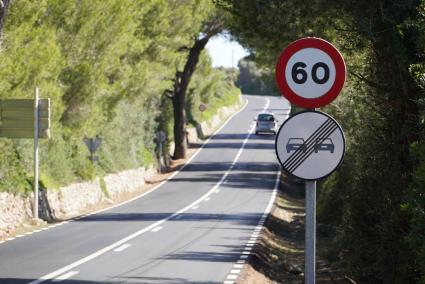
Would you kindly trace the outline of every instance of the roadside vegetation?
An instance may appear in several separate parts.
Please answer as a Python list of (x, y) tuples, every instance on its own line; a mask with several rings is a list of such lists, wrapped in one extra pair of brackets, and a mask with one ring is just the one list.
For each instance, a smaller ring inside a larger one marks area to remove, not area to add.
[[(3, 0), (0, 11), (0, 27), (2, 31), (0, 55), (0, 99), (15, 98), (33, 98), (35, 86), (40, 88), (42, 98), (52, 98), (52, 138), (40, 141), (41, 183), (46, 187), (51, 188), (81, 180), (89, 180), (97, 176), (130, 168), (154, 166), (157, 161), (155, 133), (161, 130), (166, 131), (168, 143), (174, 140), (172, 103), (166, 94), (176, 83), (176, 75), (184, 68), (193, 42), (215, 15), (215, 6), (209, 1), (188, 1), (166, 0), (131, 1), (114, 0), (102, 1), (45, 0), (35, 1), (20, 0), (8, 1)], [(202, 48), (193, 70), (193, 78), (187, 82), (187, 91), (184, 109), (192, 115), (189, 122), (195, 124), (210, 117), (221, 106), (232, 104), (238, 100), (240, 93), (224, 72), (212, 68), (210, 58)], [(24, 194), (31, 191), (32, 162), (32, 139), (7, 139), (1, 138), (0, 143), (0, 191)], [(97, 153), (100, 162), (93, 164), (88, 158), (89, 152), (81, 139), (96, 136), (102, 137), (102, 144)], [(208, 108), (201, 118), (198, 108), (200, 103), (206, 104)]]
[(282, 49), (294, 40), (309, 36), (321, 37), (335, 44), (343, 54), (347, 65), (348, 77), (344, 90), (337, 100), (323, 110), (330, 113), (342, 124), (348, 143), (347, 151), (343, 165), (337, 172), (323, 182), (319, 190), (318, 219), (327, 229), (332, 242), (329, 246), (328, 261), (342, 269), (346, 275), (357, 283), (425, 283), (425, 138), (424, 133), (425, 49), (425, 1), (416, 0), (398, 1), (339, 1), (223, 0), (218, 2), (233, 15), (230, 30), (235, 37), (254, 53), (257, 65), (273, 68)]
[(239, 87), (244, 94), (269, 95), (280, 96), (280, 92), (279, 92), (275, 83), (274, 69), (269, 67), (263, 66), (257, 66), (254, 56), (247, 56), (238, 62), (239, 73), (236, 82), (236, 86)]

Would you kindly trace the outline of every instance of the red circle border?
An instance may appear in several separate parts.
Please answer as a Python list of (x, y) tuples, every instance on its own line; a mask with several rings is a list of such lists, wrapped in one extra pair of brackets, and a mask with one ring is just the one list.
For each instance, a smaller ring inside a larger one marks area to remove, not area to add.
[[(291, 102), (300, 107), (307, 108), (317, 108), (328, 104), (338, 96), (344, 85), (346, 76), (346, 66), (343, 58), (339, 51), (329, 42), (319, 38), (304, 38), (293, 42), (286, 48), (283, 51), (279, 57), (276, 67), (275, 76), (279, 90), (280, 90), (281, 94)], [(335, 81), (330, 90), (320, 97), (311, 99), (302, 97), (293, 92), (287, 83), (285, 76), (285, 71), (287, 63), (292, 56), (294, 54), (300, 50), (307, 48), (316, 48), (321, 50), (330, 56), (335, 65), (336, 74)]]

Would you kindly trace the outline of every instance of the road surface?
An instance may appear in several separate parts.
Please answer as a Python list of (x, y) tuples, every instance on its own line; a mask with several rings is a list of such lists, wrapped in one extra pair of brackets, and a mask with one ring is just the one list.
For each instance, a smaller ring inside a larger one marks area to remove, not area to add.
[(156, 189), (142, 197), (117, 207), (46, 230), (0, 244), (0, 284), (29, 283), (33, 284), (44, 283), (92, 284), (115, 283), (233, 283), (248, 255), (272, 202), (276, 187), (279, 168), (274, 149), (274, 135), (254, 135), (254, 119), (259, 112), (266, 110), (275, 112), (281, 124), (289, 111), (289, 103), (280, 97), (243, 96), (247, 103), (243, 110), (233, 116), (195, 155), (184, 168)]

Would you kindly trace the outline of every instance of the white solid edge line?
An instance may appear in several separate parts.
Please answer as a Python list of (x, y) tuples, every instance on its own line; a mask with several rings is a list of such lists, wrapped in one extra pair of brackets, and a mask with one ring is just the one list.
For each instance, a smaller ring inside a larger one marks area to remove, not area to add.
[(132, 245), (130, 244), (125, 244), (113, 250), (115, 252), (121, 252), (130, 247)]
[(67, 279), (79, 273), (78, 271), (69, 271), (69, 272), (58, 277), (52, 280), (52, 282), (59, 282)]
[(97, 214), (108, 210), (113, 209), (118, 207), (129, 203), (145, 196), (151, 193), (159, 188), (164, 184), (171, 179), (186, 167), (199, 153), (210, 140), (220, 131), (225, 127), (232, 118), (241, 112), (247, 107), (248, 103), (249, 103), (247, 99), (245, 99), (245, 103), (242, 108), (229, 117), (223, 124), (220, 128), (219, 128), (205, 141), (202, 144), (199, 148), (183, 165), (180, 169), (176, 171), (163, 181), (154, 187), (150, 190), (140, 195), (133, 198), (107, 208), (95, 211), (89, 214), (92, 215)]
[[(97, 257), (120, 246), (125, 243), (149, 231), (165, 222), (186, 211), (201, 202), (215, 191), (223, 182), (227, 177), (231, 169), (229, 168), (223, 175), (221, 179), (205, 194), (190, 204), (165, 218), (150, 225), (118, 241), (83, 258), (57, 270), (43, 276), (38, 279), (29, 282), (29, 284), (38, 284), (56, 277), (72, 269)], [(213, 136), (223, 128), (227, 124), (229, 120), (244, 109), (248, 103), (247, 99), (244, 107), (229, 118), (197, 151), (185, 164), (180, 170), (172, 174), (169, 178), (162, 182), (151, 190), (142, 195), (132, 200), (135, 200), (153, 191), (174, 176), (186, 166)], [(251, 135), (251, 133), (247, 135), (247, 136), (234, 159), (233, 163), (236, 163)], [(131, 200), (112, 207), (97, 212), (97, 213), (120, 206), (132, 201)], [(269, 99), (267, 99), (267, 100), (269, 104)]]
[(161, 226), (159, 226), (151, 230), (151, 232), (156, 232), (160, 231), (163, 227)]

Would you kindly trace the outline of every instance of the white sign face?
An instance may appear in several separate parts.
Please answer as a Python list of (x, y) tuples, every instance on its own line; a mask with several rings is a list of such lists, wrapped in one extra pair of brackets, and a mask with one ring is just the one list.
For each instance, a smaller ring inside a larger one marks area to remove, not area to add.
[(286, 120), (282, 125), (277, 135), (275, 144), (276, 152), (278, 158), (285, 171), (299, 178), (307, 180), (315, 180), (325, 177), (333, 172), (339, 165), (343, 158), (345, 150), (345, 139), (342, 129), (334, 119), (328, 115), (321, 112), (311, 111), (307, 111), (298, 113)]
[(307, 48), (300, 50), (291, 56), (286, 66), (285, 74), (289, 88), (297, 95), (305, 98), (310, 99), (321, 97), (331, 89), (335, 81), (336, 75), (335, 65), (334, 63), (328, 54), (321, 50), (316, 48)]
[(279, 58), (276, 67), (276, 81), (282, 95), (287, 98), (290, 102), (304, 108), (317, 108), (328, 104), (338, 96), (344, 85), (346, 73), (345, 62), (338, 50), (330, 43), (322, 39), (316, 38), (304, 38), (293, 42), (284, 49)]

